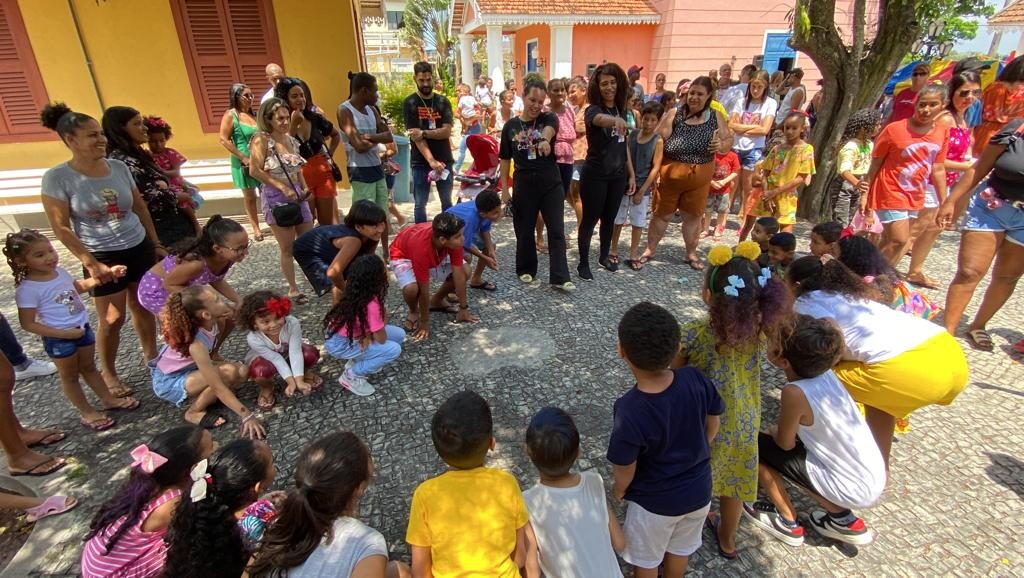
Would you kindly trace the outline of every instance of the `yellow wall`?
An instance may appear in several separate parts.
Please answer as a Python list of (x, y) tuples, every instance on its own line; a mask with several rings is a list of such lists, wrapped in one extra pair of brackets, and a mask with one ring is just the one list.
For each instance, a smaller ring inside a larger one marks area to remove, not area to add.
[[(203, 134), (169, 0), (72, 0), (75, 8), (105, 106), (126, 105), (163, 117), (175, 128), (171, 145), (193, 160), (227, 157), (214, 132)], [(304, 0), (300, 11), (291, 0), (273, 0), (273, 4), (285, 72), (304, 78), (309, 83), (317, 103), (333, 122), (335, 108), (348, 94), (347, 70), (360, 70), (350, 2), (335, 0)], [(66, 0), (19, 0), (19, 6), (50, 100), (64, 100), (71, 107), (99, 118), (102, 113), (85, 61)], [(54, 141), (0, 145), (0, 169), (48, 167), (69, 157), (61, 141)], [(261, 86), (252, 88), (260, 96), (267, 88)]]

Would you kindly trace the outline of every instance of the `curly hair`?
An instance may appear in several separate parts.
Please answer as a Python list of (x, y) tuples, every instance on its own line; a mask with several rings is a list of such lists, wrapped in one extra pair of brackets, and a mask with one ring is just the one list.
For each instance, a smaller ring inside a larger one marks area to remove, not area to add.
[(146, 127), (149, 134), (159, 133), (164, 135), (167, 140), (171, 139), (173, 135), (172, 128), (169, 124), (160, 117), (156, 116), (147, 116), (143, 118), (143, 123)]
[(679, 351), (681, 332), (678, 322), (670, 312), (661, 306), (645, 301), (632, 306), (622, 317), (617, 328), (618, 340), (626, 359), (637, 368), (647, 371), (663, 370), (669, 367), (672, 360)]
[(167, 556), (162, 575), (166, 577), (215, 578), (241, 575), (249, 556), (243, 544), (234, 513), (257, 500), (255, 486), (265, 480), (272, 464), (269, 451), (260, 449), (260, 443), (247, 439), (237, 439), (226, 444), (210, 459), (208, 467), (209, 478), (206, 498), (194, 502), (190, 499), (182, 499), (176, 509), (164, 540), (167, 545)]
[(873, 130), (881, 121), (881, 115), (875, 108), (865, 108), (856, 111), (851, 114), (843, 133), (842, 140), (845, 142), (858, 135), (861, 135)]
[(796, 297), (815, 291), (823, 291), (837, 294), (852, 298), (879, 301), (880, 297), (879, 292), (846, 266), (839, 259), (823, 259), (813, 256), (806, 256), (794, 261), (787, 270), (787, 280), (795, 286)]
[(627, 105), (627, 93), (630, 92), (630, 84), (625, 73), (620, 66), (614, 63), (606, 63), (597, 67), (591, 76), (587, 89), (587, 98), (590, 105), (603, 106), (603, 99), (600, 88), (600, 77), (603, 75), (612, 76), (616, 81), (616, 91), (614, 99), (614, 105), (624, 116)]
[(244, 228), (237, 222), (232, 219), (223, 217), (218, 214), (211, 217), (204, 226), (201, 233), (198, 237), (188, 237), (181, 242), (177, 243), (170, 248), (169, 252), (177, 257), (179, 261), (186, 260), (194, 261), (208, 258), (213, 255), (215, 246), (224, 247), (227, 237), (232, 234), (245, 233)]
[(49, 241), (46, 237), (37, 231), (30, 229), (23, 229), (16, 233), (8, 233), (3, 252), (12, 271), (16, 287), (25, 279), (29, 271), (27, 264), (24, 261), (24, 256), (31, 245), (41, 241)]
[(870, 278), (869, 284), (874, 285), (878, 292), (879, 301), (887, 305), (892, 303), (895, 297), (895, 289), (899, 285), (900, 280), (896, 271), (875, 245), (865, 238), (860, 236), (851, 236), (838, 241), (839, 255), (839, 260), (854, 273), (866, 281)]
[(200, 324), (197, 314), (207, 306), (203, 295), (215, 291), (206, 285), (193, 285), (171, 295), (168, 299), (160, 314), (160, 320), (162, 335), (165, 342), (172, 349), (185, 356), (189, 356), (189, 348), (194, 341)]
[(388, 285), (388, 277), (386, 268), (382, 260), (374, 254), (360, 255), (352, 261), (347, 272), (345, 290), (340, 301), (326, 314), (323, 324), (325, 335), (329, 336), (344, 328), (350, 342), (354, 341), (352, 337), (368, 330), (367, 307), (375, 298), (381, 308), (385, 308)]
[[(741, 256), (735, 256), (721, 266), (708, 268), (705, 284), (711, 295), (709, 301), (710, 327), (714, 336), (717, 348), (743, 349), (763, 338), (770, 340), (775, 338), (780, 330), (789, 320), (792, 307), (792, 295), (785, 284), (769, 274), (764, 286), (760, 286), (759, 277), (764, 277), (764, 273), (756, 262)], [(734, 296), (725, 292), (725, 288), (735, 284), (734, 280), (741, 280), (743, 285)]]
[(333, 521), (348, 513), (359, 488), (370, 479), (370, 453), (368, 447), (356, 434), (349, 432), (334, 432), (318, 439), (304, 449), (299, 457), (294, 477), (295, 487), (290, 490), (273, 523), (266, 531), (247, 574), (254, 578), (287, 576), (288, 570), (303, 564), (322, 542), (332, 540)]
[(146, 505), (166, 490), (181, 486), (188, 480), (191, 468), (201, 459), (200, 450), (205, 431), (201, 426), (187, 425), (170, 429), (158, 434), (147, 444), (149, 449), (168, 460), (149, 474), (138, 467), (132, 467), (127, 481), (99, 509), (90, 523), (90, 529), (83, 541), (88, 541), (101, 534), (109, 527), (123, 517), (125, 518), (115, 533), (110, 537), (105, 545), (105, 553), (109, 553), (128, 529), (136, 525)]
[(256, 318), (267, 314), (267, 301), (271, 299), (280, 299), (283, 297), (275, 292), (268, 290), (259, 290), (249, 294), (244, 297), (236, 315), (236, 323), (250, 331), (256, 331)]

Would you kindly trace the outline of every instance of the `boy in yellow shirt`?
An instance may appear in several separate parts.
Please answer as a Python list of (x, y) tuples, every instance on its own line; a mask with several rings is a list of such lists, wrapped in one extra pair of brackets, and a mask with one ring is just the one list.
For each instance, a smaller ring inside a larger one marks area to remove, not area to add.
[(527, 542), (528, 533), (532, 534), (526, 507), (517, 482), (512, 475), (502, 470), (484, 467), (486, 455), (495, 445), (491, 412), (487, 402), (474, 391), (460, 391), (446, 400), (434, 414), (431, 426), (432, 439), (439, 456), (451, 467), (447, 472), (421, 483), (414, 492), (406, 537), (412, 551), (413, 578), (444, 578), (460, 576), (484, 576), (498, 578), (520, 578), (519, 568), (525, 568), (527, 578), (540, 577), (539, 563), (534, 541)]

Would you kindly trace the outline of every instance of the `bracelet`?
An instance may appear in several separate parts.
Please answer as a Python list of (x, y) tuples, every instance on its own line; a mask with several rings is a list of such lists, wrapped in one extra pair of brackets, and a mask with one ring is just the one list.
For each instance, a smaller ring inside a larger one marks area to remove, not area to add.
[(243, 425), (247, 422), (251, 420), (256, 419), (256, 414), (251, 412), (249, 414), (242, 419), (241, 424)]

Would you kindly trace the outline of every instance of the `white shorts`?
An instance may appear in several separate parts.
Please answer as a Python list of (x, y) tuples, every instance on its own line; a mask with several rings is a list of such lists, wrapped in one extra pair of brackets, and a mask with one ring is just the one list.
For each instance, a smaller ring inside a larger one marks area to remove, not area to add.
[[(390, 266), (397, 279), (400, 289), (417, 282), (414, 272), (411, 260), (405, 259), (391, 259)], [(429, 269), (430, 279), (441, 282), (445, 281), (452, 273), (450, 257), (446, 255), (442, 261), (436, 267)]]
[(937, 194), (934, 187), (930, 182), (925, 187), (925, 196), (923, 208), (928, 209), (938, 208), (940, 205)]
[(624, 527), (627, 545), (621, 556), (628, 563), (640, 568), (649, 569), (657, 568), (662, 562), (666, 553), (681, 556), (689, 556), (701, 547), (703, 527), (710, 508), (710, 502), (701, 509), (679, 516), (663, 516), (649, 512), (634, 502), (629, 502)]
[(650, 201), (650, 195), (644, 195), (642, 201), (638, 204), (633, 204), (633, 198), (624, 195), (614, 222), (615, 225), (624, 225), (627, 221), (634, 227), (643, 228), (646, 224), (646, 218)]

